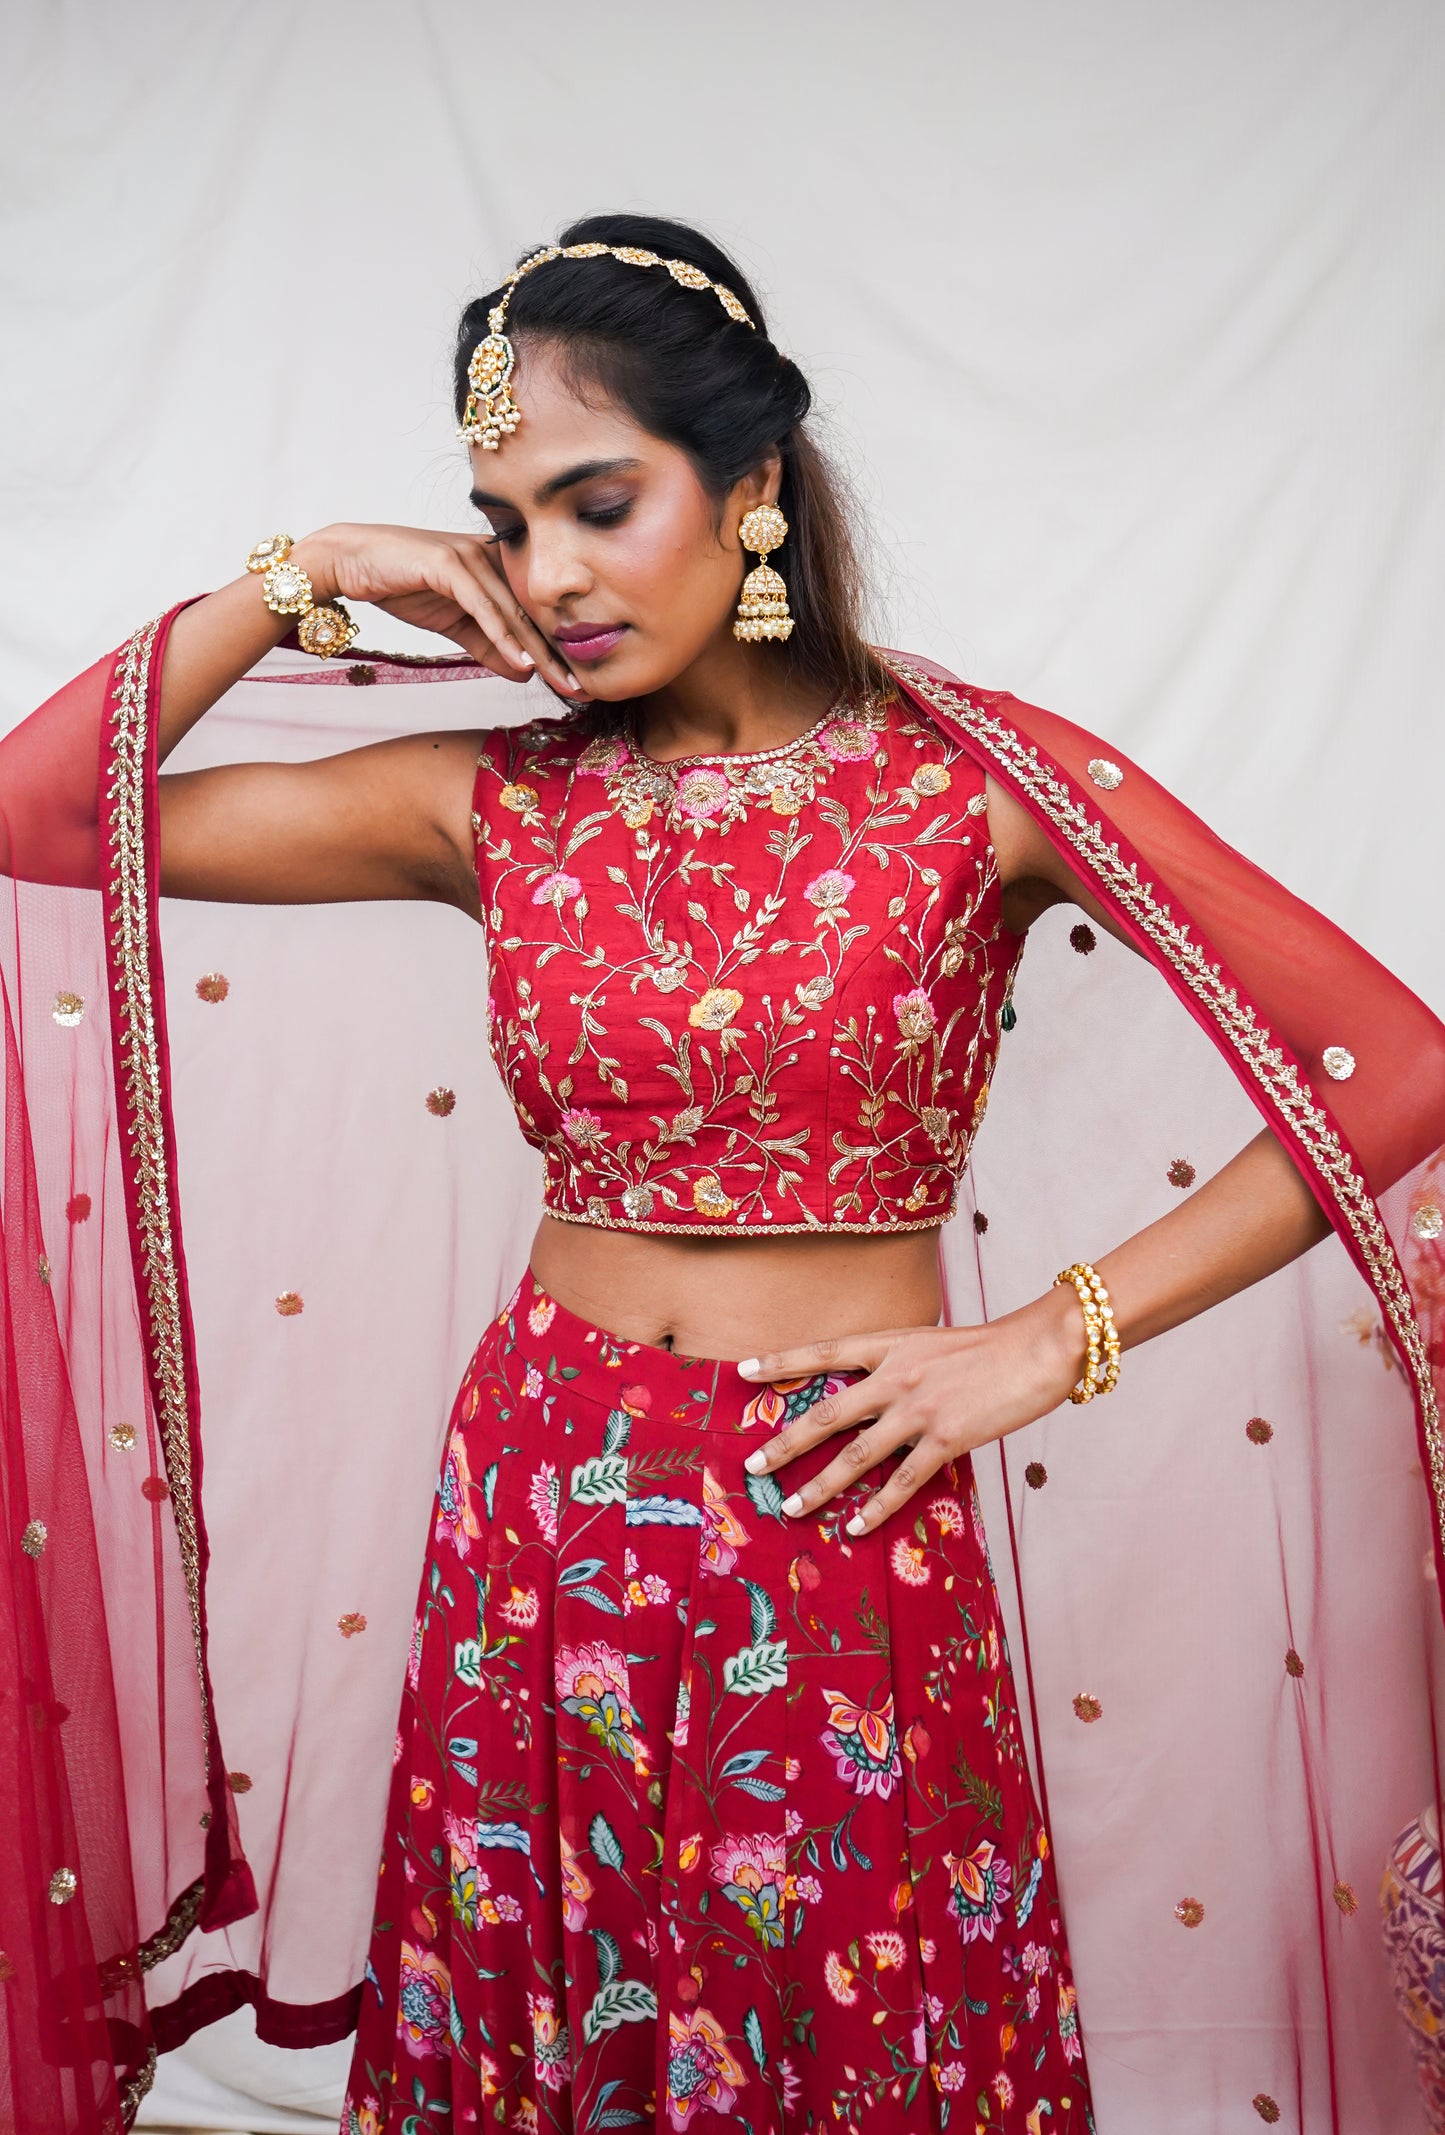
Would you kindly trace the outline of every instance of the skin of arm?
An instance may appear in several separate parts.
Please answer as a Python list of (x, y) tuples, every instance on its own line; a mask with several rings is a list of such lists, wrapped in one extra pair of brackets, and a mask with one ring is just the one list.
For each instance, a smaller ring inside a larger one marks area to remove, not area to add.
[[(829, 1437), (853, 1430), (835, 1459), (783, 1503), (789, 1517), (811, 1514), (894, 1452), (909, 1449), (895, 1471), (848, 1522), (848, 1532), (861, 1535), (881, 1523), (950, 1461), (1038, 1419), (1058, 1406), (1081, 1376), (1085, 1347), (1083, 1319), (1073, 1286), (1056, 1286), (1027, 1305), (985, 1325), (901, 1329), (816, 1343), (746, 1360), (737, 1367), (744, 1378), (762, 1383), (816, 1373), (860, 1370), (868, 1375), (822, 1400), (747, 1459), (752, 1473), (770, 1473)], [(1198, 1315), (1287, 1265), (1327, 1235), (1330, 1225), (1307, 1183), (1268, 1128), (1186, 1201), (1094, 1263), (1111, 1297), (1121, 1348), (1132, 1348)], [(1005, 886), (1004, 923), (1019, 932), (1053, 902), (1072, 901), (1121, 941), (1128, 937), (1075, 877), (1023, 805), (989, 779), (989, 825)]]

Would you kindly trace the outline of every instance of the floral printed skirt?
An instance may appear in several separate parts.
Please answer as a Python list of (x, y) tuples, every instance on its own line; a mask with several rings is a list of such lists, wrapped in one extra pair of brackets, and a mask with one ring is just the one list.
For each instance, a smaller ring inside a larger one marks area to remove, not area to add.
[[(373, 1937), (343, 2127), (346, 2135), (456, 2135), (473, 2128), (672, 2131), (953, 2130), (1078, 2135), (1092, 2127), (1079, 2029), (1049, 1850), (1028, 1774), (971, 1473), (960, 1461), (865, 1539), (844, 1537), (851, 1495), (800, 1521), (782, 1517), (779, 1480), (746, 1475), (745, 1453), (836, 1384), (822, 1377), (758, 1391), (728, 1365), (621, 1342), (556, 1305), (527, 1277), (470, 1362), (450, 1426), (399, 1729)], [(828, 1460), (822, 1446), (786, 1470), (788, 1490)]]

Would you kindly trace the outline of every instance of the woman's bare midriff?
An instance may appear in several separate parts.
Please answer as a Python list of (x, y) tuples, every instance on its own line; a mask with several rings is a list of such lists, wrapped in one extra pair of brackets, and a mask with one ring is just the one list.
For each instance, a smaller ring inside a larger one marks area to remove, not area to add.
[(673, 1349), (680, 1354), (736, 1360), (820, 1340), (886, 1329), (936, 1324), (941, 1308), (937, 1229), (871, 1234), (782, 1234), (710, 1238), (636, 1233), (558, 1221), (544, 1215), (534, 1241), (530, 1264), (539, 1284), (565, 1308), (625, 1339)]

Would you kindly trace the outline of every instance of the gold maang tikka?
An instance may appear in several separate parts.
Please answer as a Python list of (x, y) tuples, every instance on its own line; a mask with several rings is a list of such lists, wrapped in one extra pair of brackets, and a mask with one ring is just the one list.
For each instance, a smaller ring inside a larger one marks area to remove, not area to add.
[(786, 584), (780, 574), (766, 563), (767, 554), (781, 546), (790, 528), (784, 514), (774, 505), (761, 505), (746, 514), (739, 527), (740, 544), (760, 557), (758, 565), (748, 573), (743, 583), (733, 633), (738, 640), (756, 642), (766, 639), (787, 640), (795, 626), (788, 609)]
[(634, 267), (663, 267), (680, 286), (714, 293), (731, 319), (755, 330), (753, 321), (735, 294), (686, 261), (666, 258), (643, 248), (591, 242), (543, 249), (527, 258), (506, 278), (499, 301), (488, 313), (489, 334), (474, 347), (468, 368), (469, 393), (458, 435), (469, 443), (478, 443), (486, 450), (497, 450), (502, 437), (515, 432), (521, 415), (510, 389), (517, 354), (504, 329), (508, 306), (517, 283), (536, 268), (555, 259), (589, 259), (607, 256)]

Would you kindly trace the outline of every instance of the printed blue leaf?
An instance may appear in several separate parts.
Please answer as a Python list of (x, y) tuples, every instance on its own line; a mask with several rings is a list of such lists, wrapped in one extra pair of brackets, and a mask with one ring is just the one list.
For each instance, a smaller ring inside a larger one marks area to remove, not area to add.
[(785, 1789), (780, 1785), (754, 1777), (742, 1777), (734, 1783), (754, 1797), (767, 1802), (782, 1801), (785, 1797)]
[(862, 1852), (854, 1839), (850, 1829), (846, 1834), (847, 1844), (857, 1864), (866, 1872), (871, 1872), (872, 1866), (871, 1859)]
[(746, 1480), (747, 1494), (755, 1510), (763, 1515), (781, 1520), (784, 1493), (775, 1476), (768, 1474), (760, 1476), (747, 1475)]
[(621, 1953), (618, 1943), (612, 1935), (600, 1929), (590, 1929), (596, 1948), (599, 1980), (602, 1985), (608, 1984), (617, 1977), (621, 1969)]
[(629, 1526), (651, 1525), (700, 1526), (702, 1522), (700, 1507), (684, 1499), (659, 1494), (629, 1499), (625, 1511), (625, 1524)]
[(559, 1588), (569, 1589), (582, 1582), (592, 1580), (606, 1565), (606, 1558), (592, 1557), (568, 1566), (565, 1571), (559, 1573), (556, 1582)]
[(751, 1634), (754, 1645), (758, 1645), (773, 1637), (776, 1626), (776, 1612), (771, 1598), (764, 1587), (753, 1581), (745, 1579), (741, 1582), (748, 1591), (751, 1615)]
[(737, 1753), (727, 1759), (721, 1770), (720, 1777), (725, 1780), (756, 1771), (772, 1753), (766, 1748)]
[(530, 1855), (530, 1837), (526, 1830), (513, 1820), (494, 1823), (479, 1822), (476, 1826), (476, 1844), (482, 1848), (507, 1849)]
[(482, 1485), (485, 1508), (489, 1521), (493, 1516), (494, 1498), (500, 1463), (494, 1460), (487, 1468), (483, 1476)]
[(622, 1606), (613, 1600), (599, 1589), (589, 1584), (576, 1586), (573, 1590), (576, 1597), (605, 1612), (619, 1616), (624, 1613)]
[(841, 1824), (833, 1831), (830, 1842), (830, 1852), (834, 1865), (840, 1870), (846, 1870), (848, 1863), (843, 1844), (843, 1828)]
[(632, 1420), (625, 1410), (615, 1409), (608, 1414), (604, 1428), (603, 1451), (608, 1455), (621, 1452), (627, 1445), (630, 1435)]
[(761, 2022), (756, 2007), (749, 2007), (744, 2017), (743, 2024), (744, 2035), (759, 2072), (766, 2072), (767, 2059)]
[(604, 1865), (616, 1869), (623, 1867), (624, 1856), (622, 1846), (615, 1832), (603, 1814), (599, 1811), (593, 1817), (589, 1826), (589, 1844), (596, 1859)]

